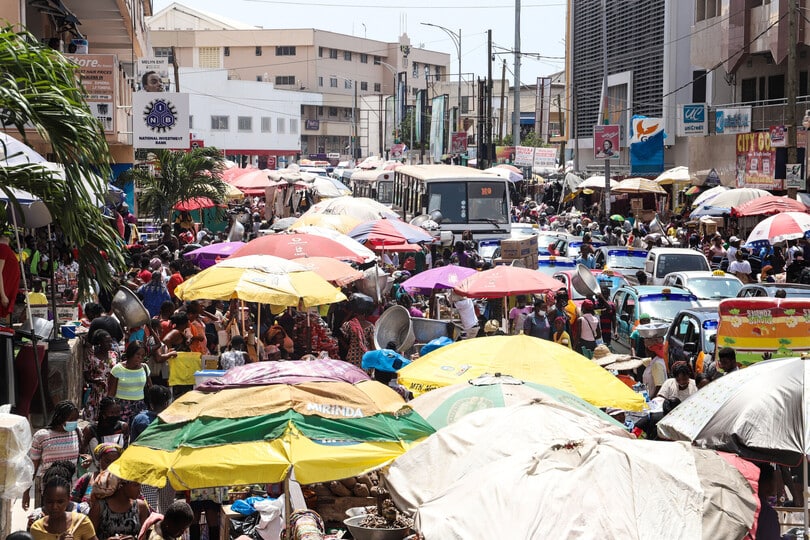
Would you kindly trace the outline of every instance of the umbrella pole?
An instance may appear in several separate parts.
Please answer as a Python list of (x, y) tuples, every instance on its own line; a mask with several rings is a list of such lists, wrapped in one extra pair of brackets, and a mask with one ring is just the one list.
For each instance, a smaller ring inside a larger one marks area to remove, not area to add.
[(803, 455), (802, 478), (803, 506), (803, 516), (804, 538), (806, 538), (810, 522), (810, 514), (808, 510), (808, 468), (807, 455)]
[(284, 496), (285, 498), (284, 503), (285, 527), (286, 531), (285, 536), (286, 539), (292, 539), (291, 521), (292, 507), (292, 503), (290, 493), (290, 478), (292, 474), (292, 466), (289, 472), (284, 479)]
[(259, 353), (259, 344), (261, 340), (262, 333), (261, 332), (262, 326), (261, 311), (261, 307), (262, 303), (260, 301), (257, 305), (257, 327), (255, 343), (256, 351), (256, 355), (257, 359), (261, 360)]

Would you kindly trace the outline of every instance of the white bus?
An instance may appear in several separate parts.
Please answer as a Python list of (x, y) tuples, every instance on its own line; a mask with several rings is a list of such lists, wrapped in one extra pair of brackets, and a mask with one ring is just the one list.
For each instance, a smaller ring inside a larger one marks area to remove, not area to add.
[(370, 198), (384, 205), (391, 206), (393, 198), (394, 171), (389, 170), (371, 169), (362, 170), (357, 168), (352, 174), (350, 179), (353, 196)]
[(429, 215), (437, 210), (441, 215), (440, 229), (443, 233), (451, 232), (457, 241), (465, 230), (471, 231), (475, 240), (500, 239), (510, 236), (510, 193), (508, 180), (473, 168), (454, 165), (404, 165), (395, 170), (393, 190), (393, 208), (404, 220), (409, 221), (420, 215)]

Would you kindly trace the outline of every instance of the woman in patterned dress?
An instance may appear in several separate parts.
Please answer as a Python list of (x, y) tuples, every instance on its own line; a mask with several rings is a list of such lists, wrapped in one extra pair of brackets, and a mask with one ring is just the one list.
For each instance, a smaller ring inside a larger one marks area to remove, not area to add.
[(108, 377), (113, 366), (118, 363), (118, 354), (112, 350), (112, 336), (104, 330), (99, 330), (94, 333), (92, 347), (88, 351), (83, 368), (84, 381), (88, 388), (86, 402), (84, 408), (84, 417), (89, 423), (97, 420), (99, 404), (102, 398), (107, 395)]

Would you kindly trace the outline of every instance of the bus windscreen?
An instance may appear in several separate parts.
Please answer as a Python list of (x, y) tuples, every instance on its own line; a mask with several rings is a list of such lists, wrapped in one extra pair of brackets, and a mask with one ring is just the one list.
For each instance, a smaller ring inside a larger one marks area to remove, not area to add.
[(492, 182), (433, 182), (428, 185), (429, 204), (428, 211), (438, 210), (442, 213), (443, 223), (468, 223), (485, 222), (508, 223), (507, 193), (504, 183)]

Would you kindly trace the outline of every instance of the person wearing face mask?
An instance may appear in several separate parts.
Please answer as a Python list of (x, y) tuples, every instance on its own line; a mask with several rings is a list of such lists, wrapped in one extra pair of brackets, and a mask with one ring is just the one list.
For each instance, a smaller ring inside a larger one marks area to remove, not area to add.
[[(43, 475), (52, 464), (59, 461), (70, 461), (75, 463), (79, 457), (79, 453), (82, 446), (82, 434), (78, 429), (79, 409), (73, 402), (67, 400), (56, 403), (50, 423), (44, 428), (37, 431), (33, 436), (29, 456), (34, 465), (35, 495), (35, 507), (41, 506), (40, 501), (42, 490), (41, 481)], [(30, 494), (27, 490), (22, 496), (22, 509), (27, 510), (30, 503)]]
[[(88, 454), (97, 446), (103, 443), (114, 444), (125, 448), (127, 444), (129, 425), (122, 421), (122, 409), (120, 404), (112, 397), (106, 396), (100, 402), (98, 419), (96, 423), (91, 423), (87, 430), (86, 436), (87, 442), (85, 446), (87, 451), (82, 453)], [(92, 464), (89, 461), (87, 465)]]

